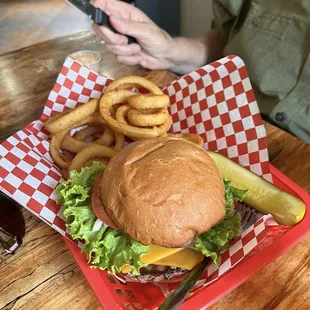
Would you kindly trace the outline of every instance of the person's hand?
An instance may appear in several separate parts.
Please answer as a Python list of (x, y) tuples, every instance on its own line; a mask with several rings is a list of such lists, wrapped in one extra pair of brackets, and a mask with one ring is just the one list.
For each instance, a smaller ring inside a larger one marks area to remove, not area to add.
[[(193, 39), (181, 38), (172, 38), (169, 34), (159, 27), (145, 14), (137, 8), (127, 3), (117, 0), (92, 0), (92, 4), (96, 7), (101, 9), (109, 16), (111, 25), (119, 33), (116, 33), (104, 26), (93, 25), (93, 28), (97, 35), (105, 41), (105, 46), (106, 50), (116, 55), (119, 62), (130, 65), (139, 65), (151, 70), (168, 69), (176, 73), (183, 74), (188, 73), (209, 62), (219, 58), (224, 48), (224, 42), (219, 31), (213, 29), (200, 38)], [(134, 37), (138, 43), (129, 44), (126, 35)]]
[[(170, 58), (171, 51), (174, 41), (170, 35), (156, 25), (149, 17), (136, 7), (118, 0), (93, 0), (92, 4), (96, 7), (104, 11), (110, 18), (110, 22), (112, 26), (118, 33), (118, 34), (103, 26), (93, 25), (93, 29), (99, 37), (105, 41), (105, 49), (117, 56), (117, 60), (122, 63), (132, 65), (140, 65), (145, 68), (153, 70), (162, 69), (169, 69), (172, 65), (172, 61)], [(134, 37), (138, 43), (127, 44), (128, 40), (125, 35)]]

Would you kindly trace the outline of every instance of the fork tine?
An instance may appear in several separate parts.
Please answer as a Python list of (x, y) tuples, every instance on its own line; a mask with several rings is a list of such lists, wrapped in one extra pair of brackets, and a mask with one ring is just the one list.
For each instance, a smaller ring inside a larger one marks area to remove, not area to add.
[(248, 223), (248, 222), (251, 217), (251, 213), (253, 212), (250, 211), (245, 214), (244, 223)]
[(242, 204), (239, 204), (236, 210), (238, 211), (241, 217), (241, 222), (243, 218), (246, 211), (246, 210), (243, 206)]
[(249, 212), (248, 215), (249, 215), (248, 220), (243, 222), (242, 225), (242, 229), (244, 230), (248, 228), (252, 225), (253, 225), (256, 220), (256, 215), (255, 211), (253, 214), (253, 212)]
[(255, 223), (256, 219), (256, 213), (253, 213), (251, 218), (249, 222), (251, 226), (252, 225)]

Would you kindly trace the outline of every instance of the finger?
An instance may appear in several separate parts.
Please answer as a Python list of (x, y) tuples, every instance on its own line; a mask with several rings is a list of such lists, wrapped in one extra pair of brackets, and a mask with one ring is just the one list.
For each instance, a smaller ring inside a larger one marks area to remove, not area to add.
[(103, 11), (108, 15), (114, 14), (118, 16), (122, 16), (122, 11), (126, 10), (126, 8), (128, 12), (128, 7), (126, 7), (130, 5), (121, 1), (109, 0), (92, 0), (91, 3), (94, 7), (99, 8)]
[(117, 56), (117, 61), (124, 64), (131, 65), (136, 65), (140, 64), (143, 60), (143, 59), (142, 55), (138, 54), (130, 56)]
[(113, 45), (105, 43), (105, 49), (109, 52), (114, 54), (118, 56), (131, 56), (137, 54), (141, 52), (141, 48), (140, 45), (133, 43), (134, 44), (124, 45)]
[(110, 22), (113, 28), (119, 33), (127, 35), (132, 36), (138, 39), (143, 39), (148, 38), (150, 34), (150, 30), (149, 25), (148, 23), (140, 22), (138, 22), (126, 19), (114, 15), (110, 15)]
[(114, 32), (105, 26), (98, 26), (100, 25), (93, 24), (92, 27), (94, 31), (101, 39), (110, 44), (122, 45), (126, 45), (128, 42), (128, 41), (127, 37), (121, 34), (114, 33)]
[(107, 14), (109, 15), (108, 12), (109, 12), (108, 7), (108, 2), (110, 1), (106, 0), (91, 0), (90, 2), (94, 7), (99, 8)]
[(114, 15), (128, 19), (131, 19), (139, 21), (142, 20), (149, 20), (148, 16), (146, 15), (140, 10), (134, 6), (125, 2), (117, 0), (92, 0), (91, 2), (96, 8), (100, 8), (103, 11), (108, 15)]

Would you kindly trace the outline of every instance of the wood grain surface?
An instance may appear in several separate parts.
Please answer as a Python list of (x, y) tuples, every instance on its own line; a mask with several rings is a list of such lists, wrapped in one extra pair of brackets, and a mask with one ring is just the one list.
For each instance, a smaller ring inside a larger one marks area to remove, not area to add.
[(0, 54), (2, 54), (32, 45), (37, 43), (86, 30), (91, 31), (91, 23), (88, 17), (77, 9), (71, 6), (63, 0), (50, 0), (46, 1), (34, 0), (0, 0)]
[[(13, 255), (0, 255), (0, 309), (66, 309), (93, 310), (101, 308), (89, 285), (68, 250), (61, 236), (40, 220), (24, 209), (23, 213), (26, 221), (26, 233), (23, 246)], [(46, 42), (18, 51), (0, 57), (0, 141), (40, 116), (43, 106), (66, 56), (75, 50), (90, 49), (102, 52), (101, 72), (113, 78), (123, 75), (133, 74), (144, 75), (162, 87), (178, 77), (166, 71), (150, 72), (138, 67), (130, 67), (118, 64), (113, 56), (103, 51), (103, 44), (91, 33), (81, 33), (75, 35)], [(240, 309), (247, 310), (272, 309), (295, 310), (310, 309), (310, 235), (236, 289), (209, 308), (213, 310)], [(272, 164), (310, 193), (310, 146), (266, 122), (269, 152)]]

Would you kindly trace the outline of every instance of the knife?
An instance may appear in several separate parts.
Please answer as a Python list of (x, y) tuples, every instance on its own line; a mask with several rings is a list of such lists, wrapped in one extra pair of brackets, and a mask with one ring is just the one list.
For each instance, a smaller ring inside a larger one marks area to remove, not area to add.
[(185, 299), (189, 294), (203, 272), (210, 262), (210, 259), (206, 256), (203, 261), (191, 271), (187, 278), (184, 279), (179, 285), (167, 298), (160, 306), (157, 310), (178, 310), (181, 306), (183, 303)]
[[(109, 21), (109, 16), (100, 9), (95, 7), (87, 0), (64, 0), (68, 3), (74, 7), (78, 9), (88, 16), (94, 23), (101, 26), (101, 25), (105, 25), (115, 32), (117, 32), (111, 25)], [(127, 36), (128, 40), (128, 44), (135, 43), (136, 41), (135, 37)], [(124, 1), (133, 5), (136, 3), (133, 1)]]

